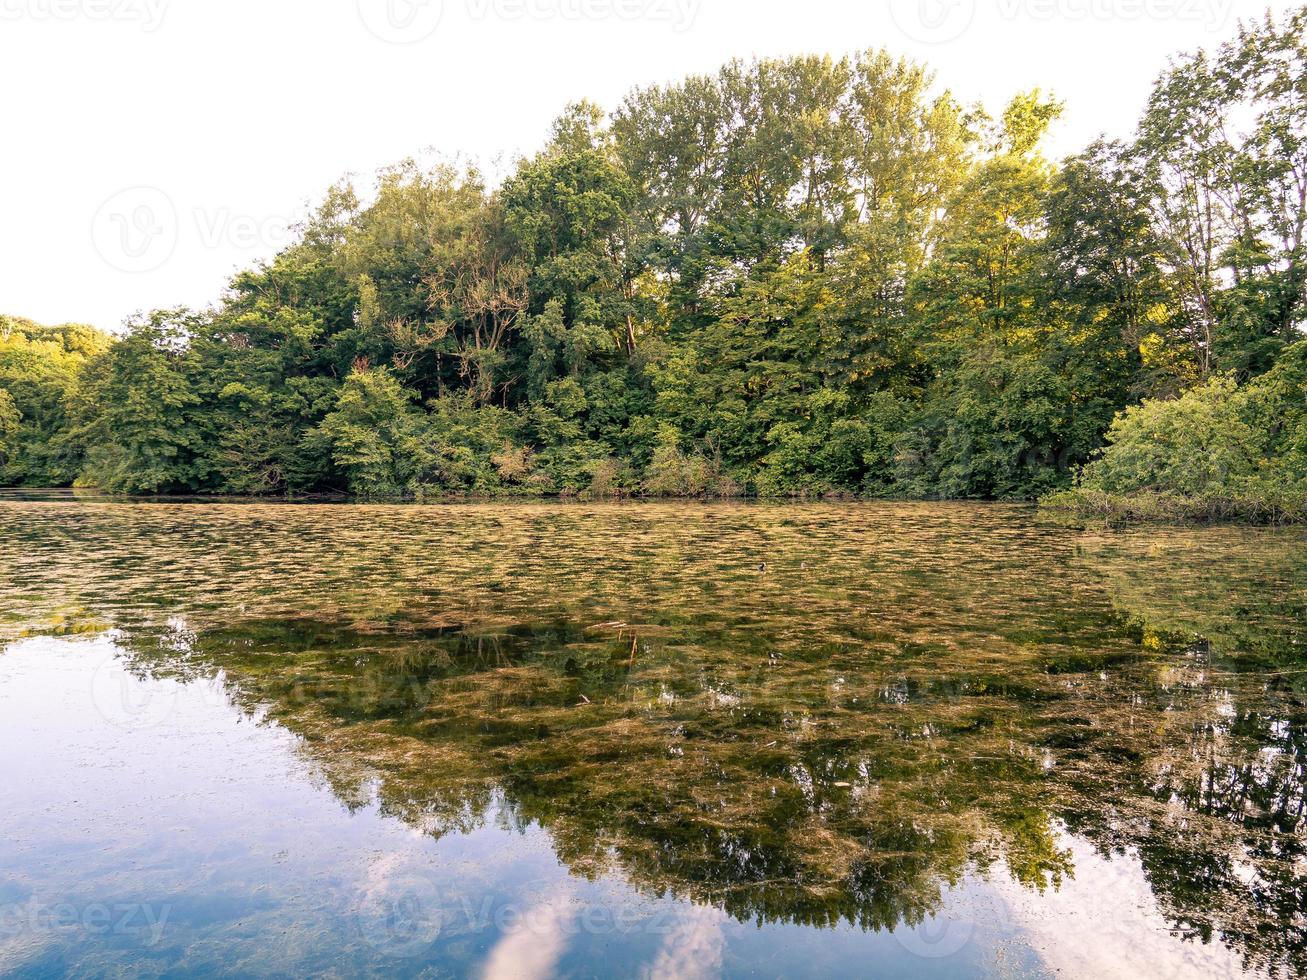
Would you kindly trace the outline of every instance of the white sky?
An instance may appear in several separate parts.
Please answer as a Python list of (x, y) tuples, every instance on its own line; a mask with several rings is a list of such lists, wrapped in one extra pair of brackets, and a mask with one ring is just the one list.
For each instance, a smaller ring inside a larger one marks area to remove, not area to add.
[[(630, 87), (711, 71), (734, 56), (837, 53), (878, 46), (927, 61), (964, 102), (979, 98), (997, 110), (1013, 92), (1038, 85), (1068, 101), (1068, 114), (1053, 136), (1054, 152), (1074, 152), (1100, 132), (1127, 136), (1167, 56), (1228, 38), (1238, 20), (1265, 12), (1266, 0), (0, 0), (0, 311), (47, 322), (82, 321), (113, 329), (135, 310), (214, 301), (232, 272), (273, 254), (287, 241), (285, 226), (343, 173), (364, 174), (427, 148), (491, 163), (535, 150), (564, 104), (585, 96), (611, 109)], [(1289, 0), (1270, 0), (1277, 13), (1297, 5)]]

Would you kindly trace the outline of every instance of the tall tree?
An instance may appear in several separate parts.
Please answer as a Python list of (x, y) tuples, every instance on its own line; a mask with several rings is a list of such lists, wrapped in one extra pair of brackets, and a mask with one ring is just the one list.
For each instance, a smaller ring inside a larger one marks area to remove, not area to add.
[(133, 324), (128, 335), (91, 361), (73, 411), (78, 424), (71, 435), (85, 447), (86, 467), (79, 479), (84, 484), (110, 491), (145, 494), (191, 490), (202, 487), (208, 474), (196, 463), (203, 451), (203, 439), (191, 412), (201, 401), (194, 391), (186, 347), (195, 318), (184, 311), (159, 311)]

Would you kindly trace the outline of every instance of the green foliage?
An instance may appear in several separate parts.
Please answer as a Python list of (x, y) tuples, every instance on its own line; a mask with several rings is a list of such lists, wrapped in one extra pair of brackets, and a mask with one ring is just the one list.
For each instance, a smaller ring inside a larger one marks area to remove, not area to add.
[(200, 404), (188, 369), (186, 344), (194, 320), (184, 312), (159, 312), (135, 324), (128, 335), (88, 363), (85, 379), (75, 403), (76, 426), (70, 436), (84, 448), (86, 462), (78, 483), (114, 492), (152, 494), (196, 489), (203, 484), (202, 467), (197, 465), (202, 436), (195, 423), (194, 409)]
[(524, 159), (497, 189), (471, 167), (403, 161), (362, 191), (346, 181), (330, 189), (294, 244), (263, 266), (240, 273), (213, 311), (157, 313), (131, 326), (116, 345), (92, 331), (0, 321), (0, 391), (7, 392), (0, 477), (8, 484), (79, 482), (127, 492), (434, 494), (869, 496), (1029, 498), (1068, 487), (1110, 438), (1111, 449), (1085, 473), (1085, 493), (1272, 494), (1298, 487), (1307, 438), (1301, 419), (1301, 337), (1307, 317), (1307, 115), (1302, 106), (1307, 12), (1246, 24), (1229, 45), (1176, 60), (1160, 78), (1133, 143), (1097, 143), (1056, 167), (1039, 149), (1063, 105), (1036, 90), (1015, 96), (996, 120), (938, 90), (926, 68), (879, 53), (730, 62), (715, 74), (633, 91), (610, 117), (588, 102), (567, 107), (540, 153)]
[(928, 393), (925, 411), (900, 442), (895, 476), (909, 495), (963, 498), (1020, 498), (1044, 492), (1061, 482), (1066, 457), (1077, 448), (1070, 445), (1072, 409), (1068, 382), (1034, 355), (986, 345), (967, 354)]
[(1273, 371), (1241, 387), (1229, 376), (1219, 376), (1171, 401), (1149, 401), (1120, 415), (1108, 433), (1109, 448), (1085, 470), (1079, 497), (1066, 498), (1060, 503), (1107, 512), (1122, 509), (1118, 502), (1136, 497), (1173, 503), (1153, 506), (1197, 513), (1228, 511), (1267, 520), (1303, 519), (1307, 510), (1307, 341), (1300, 341), (1286, 350)]
[(413, 403), (412, 393), (404, 390), (389, 370), (360, 368), (352, 373), (341, 388), (336, 406), (318, 426), (316, 433), (329, 452), (333, 463), (345, 476), (350, 492), (364, 496), (410, 493), (415, 491), (436, 461), (432, 449), (425, 437), (426, 420)]
[(5, 417), (4, 449), (0, 451), (0, 485), (55, 486), (71, 484), (81, 466), (80, 454), (68, 441), (69, 420), (68, 407), (76, 392), (87, 360), (107, 349), (111, 338), (91, 328), (79, 325), (44, 327), (23, 319), (0, 316), (0, 388), (11, 411), (0, 411)]
[(19, 449), (19, 430), (22, 417), (10, 393), (6, 390), (0, 388), (0, 465), (6, 465)]
[(463, 494), (484, 494), (503, 493), (526, 494), (539, 492), (546, 478), (538, 470), (533, 451), (521, 443), (521, 421), (517, 415), (500, 407), (477, 405), (475, 399), (465, 395), (448, 397), (432, 402), (427, 429), (435, 459), (428, 473), (424, 492)]
[(1282, 525), (1307, 523), (1307, 492), (1283, 488), (1271, 488), (1261, 492), (1236, 496), (1217, 494), (1184, 495), (1151, 493), (1113, 494), (1083, 489), (1064, 491), (1050, 495), (1040, 502), (1045, 514), (1068, 523), (1100, 522), (1111, 527), (1140, 523), (1174, 524), (1231, 522), (1256, 525)]
[(1160, 251), (1182, 303), (1195, 360), (1204, 374), (1227, 371), (1256, 375), (1270, 369), (1279, 351), (1299, 337), (1307, 302), (1307, 227), (1302, 219), (1307, 181), (1307, 105), (1301, 96), (1307, 72), (1307, 7), (1277, 23), (1268, 13), (1263, 21), (1241, 25), (1238, 37), (1214, 51), (1200, 51), (1175, 61), (1160, 78), (1142, 123), (1136, 151), (1147, 181), (1146, 199), (1159, 234)]
[(433, 401), (430, 412), (424, 412), (388, 368), (357, 368), (341, 387), (337, 404), (309, 437), (310, 444), (321, 445), (344, 478), (346, 491), (364, 497), (487, 494), (502, 492), (531, 493), (541, 488), (542, 480), (534, 453), (516, 442), (521, 423), (515, 415), (499, 407), (479, 405), (471, 395), (451, 396)]
[(734, 497), (739, 491), (738, 486), (722, 472), (722, 461), (716, 454), (710, 457), (700, 448), (686, 453), (681, 446), (681, 438), (675, 427), (664, 425), (658, 431), (652, 456), (642, 488), (647, 493), (653, 496), (696, 497), (711, 496)]
[(1244, 481), (1256, 471), (1258, 457), (1258, 435), (1242, 416), (1238, 386), (1229, 377), (1219, 377), (1173, 401), (1152, 401), (1128, 410), (1114, 424), (1108, 434), (1109, 447), (1104, 456), (1087, 468), (1083, 484), (1087, 489), (1127, 493), (1168, 491), (1191, 496)]
[(1087, 489), (1116, 493), (1155, 492), (1195, 495), (1217, 492), (1239, 493), (1266, 487), (1307, 487), (1307, 456), (1304, 452), (1304, 435), (1307, 431), (1307, 340), (1289, 348), (1272, 372), (1241, 387), (1230, 377), (1218, 377), (1175, 400), (1147, 402), (1122, 414), (1108, 433), (1109, 448), (1085, 472), (1083, 484)]

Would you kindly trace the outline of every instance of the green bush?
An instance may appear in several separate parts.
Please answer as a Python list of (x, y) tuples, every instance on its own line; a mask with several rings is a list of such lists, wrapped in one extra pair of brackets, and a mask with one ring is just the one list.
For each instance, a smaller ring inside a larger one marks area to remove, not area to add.
[(1047, 499), (1049, 508), (1113, 520), (1234, 519), (1265, 523), (1300, 521), (1307, 517), (1307, 340), (1289, 347), (1273, 370), (1241, 387), (1228, 377), (1218, 377), (1172, 401), (1148, 401), (1119, 415), (1108, 434), (1108, 445), (1101, 457), (1086, 467), (1078, 490)]
[(1108, 450), (1085, 470), (1082, 485), (1086, 490), (1120, 494), (1149, 493), (1196, 495), (1233, 487), (1255, 474), (1263, 448), (1258, 434), (1245, 418), (1243, 395), (1231, 378), (1216, 378), (1172, 401), (1148, 401), (1121, 414), (1108, 432)]

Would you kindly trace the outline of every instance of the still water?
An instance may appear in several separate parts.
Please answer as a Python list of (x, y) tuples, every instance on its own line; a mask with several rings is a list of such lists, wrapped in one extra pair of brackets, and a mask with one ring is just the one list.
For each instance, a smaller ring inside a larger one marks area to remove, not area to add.
[(1, 500), (0, 514), (0, 975), (553, 977), (881, 976), (928, 977), (1295, 976), (1307, 971), (1307, 531), (1233, 529), (1074, 530), (1043, 523), (1031, 508), (959, 505), (483, 505), (416, 507), (229, 505)]

